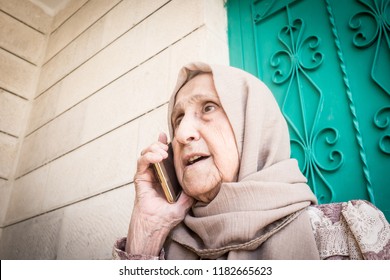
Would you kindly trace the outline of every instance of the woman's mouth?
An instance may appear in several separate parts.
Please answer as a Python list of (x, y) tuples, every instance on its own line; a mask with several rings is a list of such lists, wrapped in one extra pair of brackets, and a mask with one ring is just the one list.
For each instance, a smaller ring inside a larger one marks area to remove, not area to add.
[(209, 156), (198, 155), (194, 155), (194, 156), (189, 157), (187, 161), (186, 162), (186, 166), (189, 166), (194, 164), (205, 159), (209, 158)]

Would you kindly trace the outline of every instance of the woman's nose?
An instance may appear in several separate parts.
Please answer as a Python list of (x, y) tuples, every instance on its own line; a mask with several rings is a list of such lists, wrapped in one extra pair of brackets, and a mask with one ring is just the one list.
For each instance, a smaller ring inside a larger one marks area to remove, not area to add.
[(175, 132), (175, 136), (178, 142), (182, 144), (189, 144), (190, 142), (199, 140), (200, 136), (197, 124), (194, 118), (188, 116), (184, 116), (181, 121)]

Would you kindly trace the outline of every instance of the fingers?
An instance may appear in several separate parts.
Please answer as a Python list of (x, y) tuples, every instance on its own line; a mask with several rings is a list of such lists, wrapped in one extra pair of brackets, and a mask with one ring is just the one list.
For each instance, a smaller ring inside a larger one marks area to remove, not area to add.
[(156, 152), (158, 153), (152, 152), (148, 152), (146, 153), (138, 159), (137, 166), (137, 173), (142, 173), (146, 171), (149, 168), (150, 164), (161, 162), (162, 160), (168, 156), (168, 154), (164, 155), (162, 153)]
[(142, 151), (137, 163), (137, 173), (143, 173), (147, 171), (151, 164), (160, 162), (164, 159), (168, 157), (168, 152), (167, 137), (165, 133), (160, 133), (159, 137), (158, 138), (159, 141), (154, 143), (148, 147), (143, 150)]
[(168, 149), (167, 143), (168, 145), (167, 139), (167, 135), (163, 132), (159, 133), (158, 142), (155, 143), (145, 149), (141, 151), (141, 155), (143, 155), (147, 153), (148, 152), (157, 152), (161, 149), (165, 150), (166, 152)]
[(158, 141), (165, 144), (169, 144), (168, 143), (167, 135), (163, 132), (162, 132), (159, 134)]
[(168, 150), (168, 146), (167, 145), (160, 142), (156, 142), (154, 143), (143, 150), (141, 152), (141, 156), (142, 156), (149, 152), (156, 153), (160, 153), (161, 155), (165, 155), (166, 151)]

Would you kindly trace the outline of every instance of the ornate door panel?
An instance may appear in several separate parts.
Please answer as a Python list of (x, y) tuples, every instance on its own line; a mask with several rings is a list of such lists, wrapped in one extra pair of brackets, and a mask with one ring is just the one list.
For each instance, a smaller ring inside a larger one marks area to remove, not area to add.
[(229, 0), (228, 5), (229, 29), (229, 40), (232, 65), (242, 68), (260, 77), (272, 90), (289, 125), (291, 140), (292, 156), (299, 160), (301, 169), (308, 179), (311, 187), (321, 203), (344, 201), (352, 199), (367, 199), (377, 205), (390, 219), (390, 0), (249, 0), (239, 1)]

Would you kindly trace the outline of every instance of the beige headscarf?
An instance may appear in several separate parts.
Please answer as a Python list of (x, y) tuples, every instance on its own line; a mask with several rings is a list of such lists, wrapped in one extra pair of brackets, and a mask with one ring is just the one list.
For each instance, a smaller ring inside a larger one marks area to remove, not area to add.
[(311, 204), (316, 204), (316, 198), (306, 183), (306, 179), (299, 170), (296, 160), (290, 158), (290, 145), (287, 125), (271, 92), (259, 79), (237, 68), (217, 65), (210, 65), (198, 62), (189, 64), (181, 69), (176, 86), (169, 105), (168, 120), (171, 136), (173, 137), (170, 117), (175, 100), (176, 94), (183, 85), (198, 72), (212, 72), (215, 87), (222, 105), (233, 128), (240, 157), (240, 166), (238, 182), (230, 183), (223, 183), (217, 196), (208, 204), (197, 202), (181, 224), (174, 229), (165, 245), (166, 257), (170, 259), (202, 258), (209, 259), (311, 259), (319, 258), (308, 217), (304, 209)]

